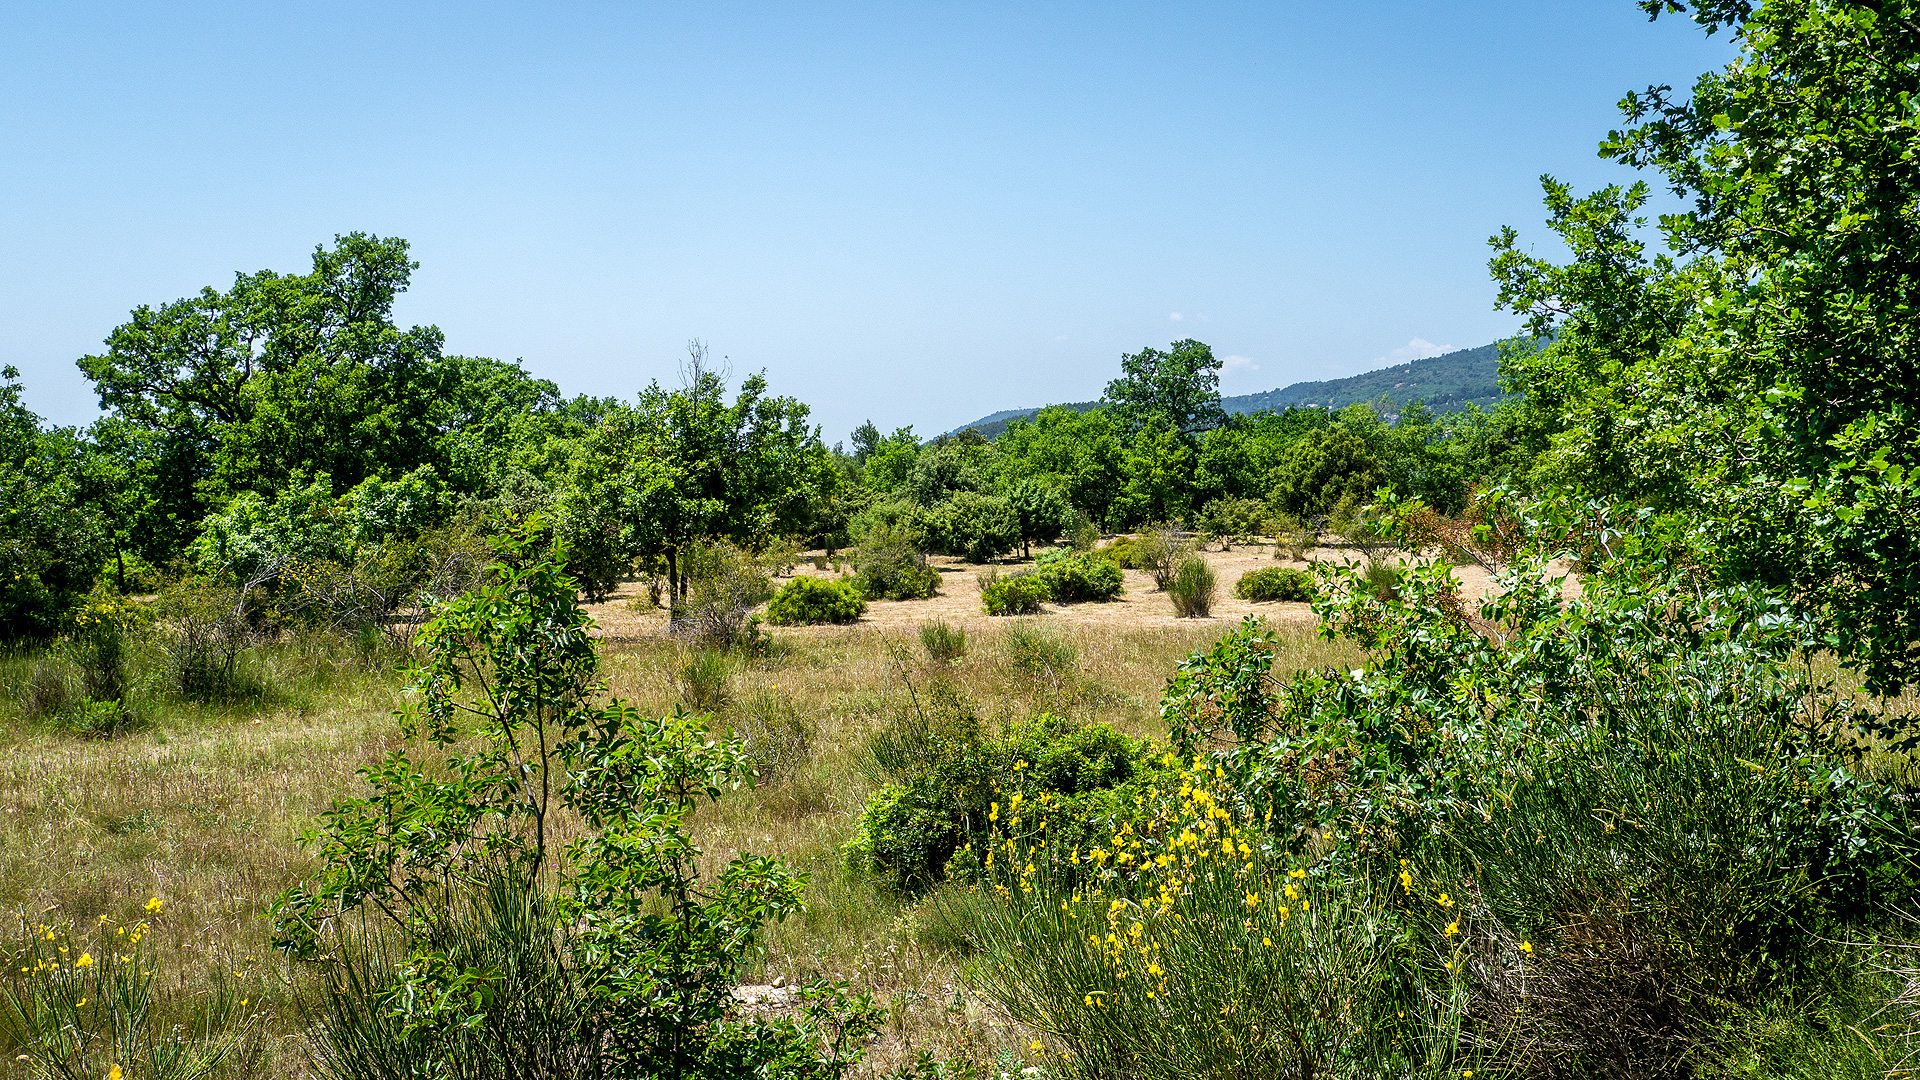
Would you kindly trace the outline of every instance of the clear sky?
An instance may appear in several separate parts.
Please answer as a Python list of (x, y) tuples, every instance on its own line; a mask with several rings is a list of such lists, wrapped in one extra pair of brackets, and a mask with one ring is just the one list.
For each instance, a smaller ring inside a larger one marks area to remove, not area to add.
[(1494, 311), (1485, 238), (1512, 223), (1547, 253), (1536, 178), (1549, 172), (1584, 188), (1632, 176), (1593, 154), (1624, 91), (1663, 81), (1682, 87), (1732, 54), (1683, 18), (1649, 24), (1630, 1), (1097, 4), (252, 3), (14, 3), (0, 11), (0, 359), (23, 370), (29, 406), (58, 423), (83, 423), (95, 414), (91, 389), (74, 365), (135, 307), (230, 284), (235, 270), (306, 271), (312, 247), (353, 230), (406, 237), (420, 266), (397, 317), (442, 328), (450, 352), (518, 359), (569, 393), (629, 396), (654, 378), (670, 383), (689, 337), (812, 405), (830, 443), (865, 419), (933, 434), (997, 409), (1096, 397), (1126, 351), (1195, 336), (1229, 359), (1225, 394), (1351, 374), (1443, 346), (1474, 347), (1513, 332), (1517, 321)]

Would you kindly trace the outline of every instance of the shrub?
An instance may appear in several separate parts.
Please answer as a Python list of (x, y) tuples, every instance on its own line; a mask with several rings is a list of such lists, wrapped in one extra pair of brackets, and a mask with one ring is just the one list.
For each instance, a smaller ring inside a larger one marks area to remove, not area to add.
[(1113, 561), (1103, 556), (1068, 550), (1046, 553), (1040, 558), (1036, 574), (1046, 585), (1049, 597), (1057, 602), (1096, 601), (1102, 602), (1116, 599), (1123, 591), (1123, 573)]
[(1016, 669), (1031, 675), (1046, 674), (1057, 678), (1071, 672), (1077, 661), (1077, 654), (1072, 645), (1053, 632), (1025, 621), (1016, 623), (1007, 631), (1006, 644), (1009, 661)]
[(1242, 599), (1258, 602), (1309, 602), (1312, 597), (1312, 580), (1308, 574), (1297, 569), (1277, 567), (1267, 567), (1248, 572), (1240, 577), (1235, 586), (1235, 595)]
[(674, 633), (689, 637), (706, 648), (728, 649), (751, 645), (758, 636), (758, 625), (752, 611), (773, 596), (772, 573), (791, 567), (791, 559), (777, 552), (750, 552), (723, 540), (695, 545), (681, 555), (685, 593), (673, 607), (671, 621)]
[(931, 511), (934, 537), (943, 552), (974, 563), (986, 563), (1011, 553), (1020, 543), (1019, 519), (1005, 499), (967, 491), (957, 491)]
[(1123, 569), (1141, 570), (1145, 568), (1140, 561), (1140, 554), (1137, 543), (1133, 537), (1121, 536), (1116, 538), (1104, 548), (1099, 549), (1099, 553)]
[(1203, 558), (1197, 555), (1188, 555), (1179, 565), (1167, 591), (1177, 616), (1185, 618), (1202, 618), (1209, 617), (1216, 590), (1216, 578), (1213, 571)]
[(1098, 546), (1101, 532), (1094, 522), (1076, 513), (1076, 522), (1070, 531), (1071, 545), (1077, 551), (1092, 553)]
[(930, 660), (940, 663), (950, 663), (964, 655), (967, 647), (965, 628), (953, 626), (945, 621), (933, 621), (922, 624), (919, 629), (919, 639)]
[(1278, 559), (1284, 556), (1294, 561), (1303, 561), (1315, 543), (1315, 534), (1297, 516), (1281, 511), (1273, 511), (1269, 526), (1274, 537), (1274, 558)]
[(1168, 526), (1158, 526), (1144, 532), (1134, 541), (1132, 554), (1138, 568), (1152, 575), (1157, 590), (1167, 592), (1182, 564), (1194, 551), (1191, 542)]
[(1263, 530), (1267, 514), (1264, 503), (1254, 499), (1223, 497), (1212, 500), (1200, 512), (1197, 523), (1203, 536), (1227, 549), (1236, 543), (1251, 543)]
[(800, 625), (826, 623), (848, 623), (856, 620), (866, 611), (867, 601), (853, 584), (845, 581), (804, 575), (794, 577), (769, 601), (767, 609), (768, 620), (776, 625)]
[(801, 989), (802, 1011), (773, 1023), (751, 1016), (733, 996), (738, 969), (764, 922), (799, 909), (804, 880), (774, 860), (742, 854), (707, 875), (685, 823), (697, 806), (751, 779), (746, 750), (735, 741), (710, 739), (703, 720), (681, 712), (651, 720), (620, 700), (605, 702), (595, 677), (599, 663), (574, 583), (557, 564), (528, 557), (525, 533), (509, 541), (491, 585), (449, 604), (422, 634), (429, 657), (401, 720), (410, 744), (363, 772), (370, 794), (337, 801), (311, 836), (321, 864), (315, 876), (281, 895), (272, 907), (276, 945), (321, 964), (325, 986), (314, 1005), (320, 1056), (335, 1076), (510, 1076), (843, 1077), (883, 1015), (868, 1002), (822, 981)]
[(731, 666), (723, 650), (695, 646), (688, 650), (674, 674), (674, 679), (684, 704), (696, 712), (715, 712), (725, 707), (731, 699)]
[(1390, 599), (1395, 596), (1402, 576), (1401, 568), (1394, 563), (1385, 559), (1367, 559), (1362, 571), (1362, 579), (1373, 595), (1381, 599)]
[(911, 893), (933, 886), (949, 876), (974, 877), (991, 859), (985, 841), (1017, 819), (1035, 828), (1040, 819), (1023, 815), (1022, 805), (1038, 807), (1045, 798), (1048, 832), (1091, 845), (1095, 836), (1105, 835), (1133, 804), (1128, 784), (1152, 770), (1153, 747), (1101, 725), (1082, 725), (1059, 717), (1043, 716), (1008, 730), (998, 738), (951, 738), (934, 742), (903, 781), (887, 785), (870, 797), (853, 837), (842, 851), (852, 866), (877, 875), (893, 887)]
[(1045, 582), (1035, 575), (1021, 574), (1000, 578), (983, 588), (982, 601), (985, 613), (995, 616), (1039, 614), (1043, 602), (1050, 597)]
[(868, 533), (857, 550), (854, 560), (856, 585), (868, 599), (910, 600), (930, 597), (937, 592), (941, 575), (927, 565), (925, 556), (914, 544), (913, 534), (907, 530), (895, 528), (876, 528)]
[(173, 690), (187, 700), (207, 704), (228, 704), (258, 699), (267, 693), (264, 683), (244, 669), (241, 662), (243, 651), (254, 635), (246, 617), (246, 600), (237, 589), (208, 586), (186, 579), (164, 592), (159, 599), (156, 624), (159, 629), (163, 663)]

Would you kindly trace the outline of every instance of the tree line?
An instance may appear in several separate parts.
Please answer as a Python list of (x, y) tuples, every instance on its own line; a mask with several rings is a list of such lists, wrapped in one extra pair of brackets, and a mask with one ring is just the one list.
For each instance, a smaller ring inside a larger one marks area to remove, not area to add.
[(1228, 417), (1220, 408), (1217, 358), (1192, 339), (1126, 356), (1097, 410), (1046, 409), (990, 441), (970, 430), (929, 440), (862, 424), (848, 447), (825, 445), (805, 403), (773, 393), (763, 373), (730, 382), (695, 342), (674, 387), (653, 383), (630, 400), (565, 395), (515, 362), (447, 354), (437, 327), (396, 325), (392, 306), (417, 269), (405, 240), (352, 233), (316, 249), (308, 273), (238, 273), (231, 287), (135, 310), (79, 366), (93, 384), (103, 415), (84, 429), (47, 426), (26, 407), (17, 370), (0, 385), (0, 538), (14, 571), (0, 587), (0, 638), (29, 639), (54, 635), (79, 599), (99, 580), (126, 594), (184, 574), (269, 583), (291, 566), (378, 564), (388, 577), (416, 574), (433, 552), (538, 515), (591, 595), (636, 570), (663, 580), (669, 602), (685, 596), (687, 551), (715, 539), (750, 549), (786, 542), (837, 550), (883, 534), (925, 551), (990, 560), (1077, 529), (1122, 530), (1150, 523), (1186, 523), (1227, 534), (1265, 532), (1277, 522), (1307, 522), (1366, 503), (1383, 486), (1449, 511), (1460, 508), (1471, 485), (1503, 465), (1511, 422), (1476, 410), (1438, 417), (1415, 405), (1388, 422), (1379, 406)]

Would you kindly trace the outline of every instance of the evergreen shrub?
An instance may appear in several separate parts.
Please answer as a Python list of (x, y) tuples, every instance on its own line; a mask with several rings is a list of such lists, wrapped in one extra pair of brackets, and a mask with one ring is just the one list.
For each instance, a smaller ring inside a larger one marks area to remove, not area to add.
[(1036, 575), (1046, 584), (1050, 598), (1057, 602), (1096, 601), (1101, 602), (1114, 600), (1123, 592), (1123, 575), (1118, 565), (1104, 555), (1065, 550), (1041, 554), (1037, 562)]
[(982, 589), (982, 603), (987, 614), (995, 616), (1028, 615), (1040, 613), (1043, 602), (1051, 598), (1045, 581), (1034, 574), (1021, 574), (998, 579)]
[(1311, 577), (1305, 572), (1293, 568), (1267, 567), (1248, 572), (1241, 576), (1235, 585), (1235, 595), (1242, 599), (1258, 602), (1309, 602), (1313, 593)]
[(768, 602), (767, 617), (775, 625), (807, 625), (825, 623), (847, 623), (855, 621), (866, 611), (867, 602), (859, 589), (847, 581), (802, 575), (792, 579)]

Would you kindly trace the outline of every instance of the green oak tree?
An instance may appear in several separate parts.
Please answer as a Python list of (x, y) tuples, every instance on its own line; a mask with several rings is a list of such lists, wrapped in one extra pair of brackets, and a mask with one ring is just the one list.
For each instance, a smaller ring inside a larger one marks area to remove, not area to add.
[(1196, 340), (1186, 339), (1175, 342), (1164, 352), (1147, 346), (1138, 353), (1122, 355), (1122, 375), (1108, 384), (1102, 398), (1116, 422), (1129, 433), (1137, 433), (1159, 415), (1183, 435), (1191, 436), (1225, 422), (1218, 389), (1219, 373), (1223, 363), (1214, 357), (1209, 346)]
[(1610, 187), (1584, 197), (1546, 179), (1549, 222), (1573, 255), (1562, 265), (1525, 253), (1512, 229), (1495, 236), (1493, 268), (1504, 304), (1552, 343), (1508, 358), (1509, 379), (1527, 395), (1525, 438), (1539, 454), (1534, 481), (1651, 505), (1688, 532), (1699, 564), (1724, 579), (1763, 583), (1791, 595), (1837, 653), (1862, 667), (1871, 688), (1890, 691), (1920, 678), (1920, 414), (1913, 389), (1920, 381), (1920, 132), (1912, 105), (1920, 86), (1920, 3), (1829, 0), (1642, 1), (1650, 15), (1687, 11), (1710, 31), (1730, 30), (1740, 54), (1726, 68), (1701, 75), (1687, 95), (1659, 85), (1622, 101), (1626, 124), (1602, 142), (1602, 155), (1659, 175), (1686, 205), (1648, 228), (1645, 186)]

